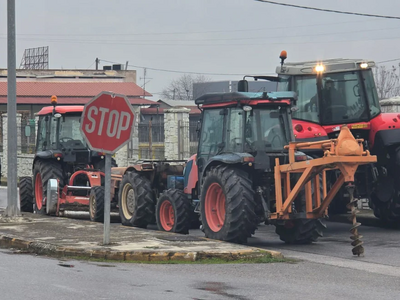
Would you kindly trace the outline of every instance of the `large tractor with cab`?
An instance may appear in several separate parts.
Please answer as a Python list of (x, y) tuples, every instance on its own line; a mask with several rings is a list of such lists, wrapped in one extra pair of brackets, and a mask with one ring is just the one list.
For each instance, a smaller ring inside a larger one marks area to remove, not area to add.
[[(95, 212), (96, 205), (89, 206), (89, 200), (104, 199), (104, 176), (105, 158), (104, 153), (92, 151), (88, 148), (80, 130), (80, 124), (81, 116), (84, 106), (63, 106), (57, 105), (57, 98), (53, 95), (52, 100), (53, 106), (44, 107), (36, 114), (39, 116), (36, 149), (32, 167), (32, 177), (19, 177), (19, 189), (21, 210), (27, 212), (34, 212), (40, 214), (60, 215), (64, 210), (89, 210), (92, 221), (101, 221), (103, 217), (99, 211)], [(116, 166), (114, 158), (111, 163)], [(101, 207), (100, 202), (96, 206)]]
[[(199, 128), (199, 144), (197, 153), (190, 158), (185, 166), (183, 176), (172, 176), (171, 184), (180, 182), (179, 186), (168, 185), (169, 189), (163, 192), (158, 199), (156, 210), (156, 216), (159, 229), (172, 232), (188, 233), (195, 212), (200, 220), (206, 237), (236, 243), (246, 243), (248, 238), (252, 236), (260, 223), (274, 225), (281, 240), (290, 243), (310, 243), (316, 241), (323, 233), (325, 226), (321, 219), (327, 215), (327, 207), (344, 182), (350, 195), (354, 192), (354, 173), (358, 166), (374, 162), (376, 158), (363, 149), (362, 140), (356, 140), (345, 125), (337, 139), (311, 142), (295, 142), (291, 119), (296, 103), (296, 94), (292, 92), (258, 93), (235, 93), (207, 94), (195, 100), (202, 112), (201, 122)], [(353, 223), (353, 254), (362, 254), (362, 243), (357, 231), (358, 223)], [(331, 189), (327, 191), (326, 180), (327, 170), (338, 169), (339, 175)], [(303, 153), (312, 150), (325, 152), (324, 157), (313, 159)], [(355, 222), (354, 201), (353, 197), (351, 203)]]
[[(257, 80), (262, 79), (277, 81), (277, 91), (293, 91), (297, 94), (298, 100), (292, 114), (293, 128), (296, 142), (311, 142), (337, 138), (342, 125), (346, 124), (356, 139), (364, 139), (363, 146), (378, 158), (377, 163), (360, 167), (355, 177), (356, 183), (356, 197), (367, 199), (376, 216), (386, 222), (399, 224), (400, 218), (400, 114), (394, 113), (382, 113), (380, 106), (372, 70), (376, 66), (373, 61), (361, 59), (333, 59), (316, 61), (285, 63), (287, 53), (283, 50), (280, 57), (282, 64), (275, 69), (279, 77), (265, 76), (248, 76)], [(329, 209), (330, 214), (347, 212), (348, 194), (345, 189), (341, 189), (336, 196)], [(332, 186), (340, 173), (331, 171), (328, 175), (328, 186)], [(315, 158), (324, 155), (321, 151), (309, 151), (305, 152)], [(245, 79), (243, 83), (238, 87), (242, 90), (246, 90)]]

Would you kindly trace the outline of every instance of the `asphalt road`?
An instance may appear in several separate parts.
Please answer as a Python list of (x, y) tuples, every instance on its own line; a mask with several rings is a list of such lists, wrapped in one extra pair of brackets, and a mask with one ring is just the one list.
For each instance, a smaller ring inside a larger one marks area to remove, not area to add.
[[(60, 267), (57, 260), (26, 255), (10, 255), (8, 251), (0, 251), (0, 273), (3, 283), (0, 287), (0, 294), (6, 299), (20, 299), (24, 295), (32, 295), (31, 299), (54, 299), (54, 294), (60, 299), (69, 299), (72, 295), (77, 299), (126, 299), (131, 298), (142, 299), (267, 299), (271, 297), (305, 299), (323, 298), (328, 299), (349, 299), (355, 297), (365, 299), (398, 299), (400, 287), (397, 283), (400, 277), (400, 258), (397, 253), (400, 246), (400, 230), (362, 226), (359, 231), (364, 237), (365, 257), (354, 257), (351, 252), (349, 224), (327, 222), (328, 227), (323, 238), (311, 245), (287, 245), (280, 241), (272, 226), (262, 225), (256, 232), (255, 236), (249, 239), (249, 245), (262, 248), (281, 251), (285, 256), (299, 259), (300, 262), (293, 264), (282, 263), (254, 265), (148, 265), (122, 264), (104, 264), (81, 262), (68, 262), (74, 268)], [(6, 207), (6, 189), (0, 188), (0, 207)], [(204, 236), (200, 230), (192, 230), (191, 235)], [(9, 289), (15, 286), (19, 289)]]
[(133, 299), (137, 300), (166, 299), (228, 299), (244, 300), (253, 299), (349, 299), (397, 299), (400, 292), (399, 280), (400, 274), (390, 276), (310, 262), (261, 264), (187, 265), (159, 265), (123, 263), (103, 263), (68, 261), (61, 262), (54, 259), (17, 254), (2, 250), (0, 254), (0, 277), (2, 281), (0, 288), (1, 299), (39, 299), (43, 300), (96, 299)]

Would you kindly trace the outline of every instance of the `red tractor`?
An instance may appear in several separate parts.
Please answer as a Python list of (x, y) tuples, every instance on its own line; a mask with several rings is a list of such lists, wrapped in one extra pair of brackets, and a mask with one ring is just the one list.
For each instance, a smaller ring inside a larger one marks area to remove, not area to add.
[[(56, 106), (56, 99), (52, 99), (53, 106), (45, 107), (38, 113), (39, 119), (36, 147), (36, 152), (32, 166), (33, 177), (23, 177), (19, 179), (19, 187), (21, 211), (58, 215), (65, 210), (89, 210), (92, 221), (101, 221), (103, 217), (100, 211), (103, 211), (102, 204), (95, 201), (97, 198), (101, 203), (104, 193), (103, 186), (104, 180), (104, 154), (89, 150), (80, 132), (80, 120), (84, 106)], [(94, 205), (89, 206), (90, 198)], [(114, 160), (112, 165), (116, 165)]]
[[(200, 218), (206, 237), (230, 242), (243, 243), (254, 233), (259, 223), (264, 222), (275, 226), (280, 239), (288, 243), (309, 243), (315, 241), (322, 233), (325, 227), (321, 220), (326, 214), (326, 209), (342, 184), (347, 181), (350, 195), (354, 188), (352, 175), (359, 165), (376, 161), (367, 151), (363, 151), (361, 141), (356, 141), (349, 131), (341, 135), (351, 150), (344, 150), (341, 142), (325, 140), (317, 143), (293, 143), (294, 139), (291, 116), (297, 98), (294, 92), (258, 93), (236, 93), (207, 94), (197, 99), (196, 104), (202, 109), (202, 120), (199, 129), (199, 144), (197, 154), (190, 158), (184, 169), (183, 178), (176, 176), (170, 182), (183, 182), (183, 189), (169, 185), (169, 189), (160, 195), (157, 202), (156, 216), (159, 229), (172, 232), (187, 233), (193, 220), (193, 210)], [(340, 174), (328, 194), (325, 183), (325, 168), (339, 168)], [(328, 156), (314, 160), (302, 153), (303, 149), (314, 149), (325, 152)], [(350, 170), (346, 166), (357, 167)], [(352, 155), (345, 158), (341, 155)]]
[[(358, 169), (356, 176), (356, 196), (360, 198), (366, 198), (377, 217), (387, 222), (400, 223), (400, 114), (394, 113), (381, 113), (380, 105), (373, 76), (372, 69), (376, 64), (372, 61), (360, 59), (334, 59), (319, 61), (284, 63), (287, 54), (284, 50), (281, 54), (281, 65), (276, 70), (278, 77), (266, 76), (249, 76), (257, 80), (262, 79), (276, 81), (278, 91), (293, 91), (297, 93), (298, 100), (292, 115), (295, 140), (301, 142), (313, 142), (337, 137), (343, 124), (347, 124), (355, 138), (364, 138), (364, 147), (379, 158), (377, 163), (366, 165)], [(330, 213), (345, 213), (348, 200), (348, 194), (343, 188), (336, 196), (329, 209)], [(331, 186), (338, 176), (338, 172), (329, 172), (328, 177), (328, 186)], [(314, 157), (321, 157), (323, 153), (314, 150), (306, 153)], [(239, 90), (246, 90), (246, 86), (242, 83)]]

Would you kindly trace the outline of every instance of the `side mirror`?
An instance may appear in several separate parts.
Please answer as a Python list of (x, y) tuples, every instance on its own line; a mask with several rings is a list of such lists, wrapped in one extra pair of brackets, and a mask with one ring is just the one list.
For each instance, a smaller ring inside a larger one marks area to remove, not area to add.
[(238, 81), (238, 92), (248, 92), (248, 81), (243, 79), (243, 80)]
[(24, 132), (26, 137), (30, 137), (31, 135), (31, 126), (30, 125), (26, 125), (25, 127), (25, 131)]

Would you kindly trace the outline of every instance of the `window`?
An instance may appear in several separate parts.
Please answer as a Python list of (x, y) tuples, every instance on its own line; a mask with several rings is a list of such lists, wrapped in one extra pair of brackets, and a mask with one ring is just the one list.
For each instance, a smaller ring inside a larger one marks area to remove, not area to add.
[(243, 152), (243, 127), (244, 111), (240, 108), (232, 108), (229, 113), (230, 113), (228, 120), (227, 128), (227, 132), (226, 136), (227, 144), (226, 150), (234, 152)]
[(380, 107), (376, 88), (372, 72), (372, 70), (364, 70), (366, 71), (362, 71), (362, 77), (363, 77), (366, 90), (366, 95), (369, 106), (370, 112), (370, 114), (372, 118), (379, 114), (380, 112)]
[(298, 100), (296, 105), (298, 109), (297, 111), (293, 112), (293, 118), (298, 119), (307, 120), (318, 123), (319, 121), (319, 115), (317, 109), (317, 85), (315, 76), (311, 76), (309, 77), (296, 77), (294, 83), (294, 90), (298, 96)]
[(37, 146), (36, 152), (37, 151), (43, 151), (46, 149), (47, 143), (46, 139), (47, 127), (46, 117), (42, 116), (40, 117), (39, 118), (38, 127)]
[(220, 114), (222, 110), (219, 108), (217, 109), (208, 109), (203, 112), (203, 119), (201, 131), (199, 150), (199, 156), (208, 158), (213, 155), (217, 153), (222, 142), (223, 141), (224, 115)]

